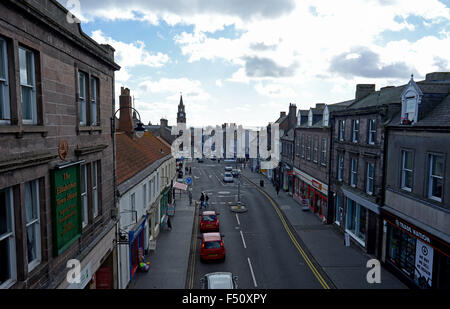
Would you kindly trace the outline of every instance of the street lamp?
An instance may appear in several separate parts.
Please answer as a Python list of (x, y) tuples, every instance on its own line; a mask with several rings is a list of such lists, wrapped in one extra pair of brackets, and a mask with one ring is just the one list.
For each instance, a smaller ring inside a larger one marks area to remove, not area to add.
[(115, 132), (115, 117), (117, 113), (118, 112), (123, 109), (131, 109), (135, 111), (139, 117), (139, 119), (134, 129), (135, 133), (138, 138), (142, 138), (145, 132), (145, 127), (144, 129), (143, 124), (141, 121), (141, 117), (139, 113), (135, 108), (128, 106), (123, 106), (116, 110), (112, 118), (111, 119), (111, 135), (113, 136)]

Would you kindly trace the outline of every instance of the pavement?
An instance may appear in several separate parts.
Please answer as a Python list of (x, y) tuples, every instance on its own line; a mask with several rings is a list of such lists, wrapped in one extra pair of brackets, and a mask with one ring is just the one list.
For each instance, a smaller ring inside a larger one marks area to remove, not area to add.
[[(301, 240), (303, 244), (332, 282), (337, 289), (407, 289), (407, 286), (387, 270), (381, 266), (380, 276), (381, 282), (369, 284), (366, 279), (367, 273), (371, 270), (367, 266), (367, 262), (375, 257), (364, 252), (353, 244), (349, 247), (345, 247), (344, 234), (331, 224), (323, 224), (319, 217), (315, 214), (309, 211), (302, 211), (302, 206), (291, 197), (288, 193), (281, 190), (278, 195), (274, 187), (266, 176), (253, 172), (248, 168), (242, 171), (242, 175), (269, 195), (278, 206)], [(260, 180), (264, 180), (264, 187), (260, 187)]]
[[(370, 269), (365, 265), (372, 257), (353, 245), (346, 247), (344, 243), (344, 235), (332, 225), (323, 224), (319, 218), (314, 213), (302, 211), (301, 207), (288, 193), (280, 191), (278, 196), (273, 186), (267, 178), (263, 175), (251, 172), (248, 167), (241, 172), (243, 176), (259, 187), (260, 179), (264, 180), (265, 185), (262, 189), (269, 195), (278, 206), (297, 234), (306, 250), (314, 257), (315, 261), (321, 268), (332, 282), (335, 288), (342, 289), (403, 289), (407, 288), (401, 281), (381, 266), (381, 283), (369, 284), (366, 279), (367, 274)], [(175, 214), (172, 218), (172, 230), (162, 230), (157, 239), (156, 250), (152, 251), (147, 259), (150, 263), (150, 270), (146, 273), (138, 273), (128, 287), (132, 289), (185, 289), (195, 213), (195, 205), (189, 206), (188, 196), (185, 192), (181, 197), (177, 194), (176, 201)]]
[(151, 263), (148, 273), (138, 272), (135, 277), (131, 282), (129, 286), (130, 289), (185, 289), (185, 285), (187, 273), (194, 218), (195, 214), (195, 205), (189, 206), (189, 202), (187, 193), (182, 193), (181, 197), (177, 192), (176, 197), (175, 215), (171, 218), (172, 230), (162, 230), (158, 236), (156, 244), (156, 250), (150, 251), (150, 255), (145, 260)]

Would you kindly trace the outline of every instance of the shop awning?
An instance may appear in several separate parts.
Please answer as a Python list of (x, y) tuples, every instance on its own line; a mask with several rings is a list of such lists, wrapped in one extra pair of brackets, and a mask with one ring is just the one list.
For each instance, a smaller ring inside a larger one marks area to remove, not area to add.
[(177, 182), (175, 182), (173, 186), (176, 189), (178, 189), (186, 191), (188, 186), (188, 185)]

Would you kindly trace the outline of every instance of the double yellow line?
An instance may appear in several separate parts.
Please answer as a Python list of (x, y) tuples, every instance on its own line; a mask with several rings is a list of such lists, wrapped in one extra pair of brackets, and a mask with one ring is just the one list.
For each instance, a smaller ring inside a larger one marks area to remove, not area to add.
[(314, 275), (324, 289), (330, 289), (330, 287), (324, 279), (320, 273), (311, 261), (305, 252), (302, 248), (293, 234), (291, 228), (289, 227), (280, 210), (276, 204), (273, 200), (265, 191), (261, 189), (255, 184), (247, 178), (265, 197), (270, 201), (272, 205), (279, 217), (281, 221), (291, 240), (303, 258)]

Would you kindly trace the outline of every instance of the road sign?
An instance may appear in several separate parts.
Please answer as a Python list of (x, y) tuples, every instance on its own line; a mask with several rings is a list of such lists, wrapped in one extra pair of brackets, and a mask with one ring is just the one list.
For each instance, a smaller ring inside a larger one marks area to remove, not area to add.
[(189, 185), (192, 183), (192, 178), (191, 177), (187, 177), (185, 183)]

